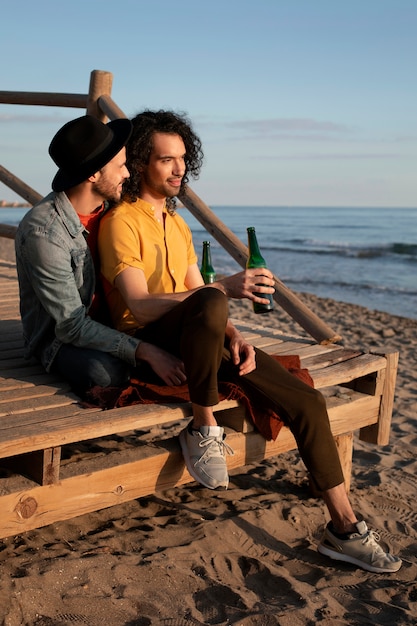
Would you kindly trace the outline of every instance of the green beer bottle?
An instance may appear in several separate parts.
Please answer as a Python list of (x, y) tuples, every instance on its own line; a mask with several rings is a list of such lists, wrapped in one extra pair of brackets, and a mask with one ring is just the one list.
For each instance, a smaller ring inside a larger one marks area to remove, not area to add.
[[(267, 268), (266, 262), (262, 256), (259, 247), (254, 227), (247, 227), (248, 239), (248, 244), (249, 254), (246, 266), (247, 269), (256, 268)], [(256, 295), (265, 299), (269, 300), (270, 303), (264, 304), (253, 302), (253, 309), (256, 314), (263, 314), (268, 313), (273, 310), (273, 298), (272, 294), (258, 293)]]
[(209, 284), (215, 282), (216, 278), (216, 273), (212, 265), (211, 254), (210, 241), (204, 241), (203, 243), (202, 262), (200, 270), (205, 284)]

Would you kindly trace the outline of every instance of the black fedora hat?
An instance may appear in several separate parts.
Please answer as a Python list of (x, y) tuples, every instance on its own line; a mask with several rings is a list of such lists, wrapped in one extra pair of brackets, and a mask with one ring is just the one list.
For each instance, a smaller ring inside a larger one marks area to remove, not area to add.
[(130, 120), (123, 118), (115, 120), (105, 124), (93, 116), (86, 115), (69, 122), (62, 127), (53, 138), (49, 147), (49, 154), (59, 169), (52, 183), (52, 189), (57, 192), (66, 190), (79, 184), (106, 165), (126, 144), (132, 131), (132, 125)]

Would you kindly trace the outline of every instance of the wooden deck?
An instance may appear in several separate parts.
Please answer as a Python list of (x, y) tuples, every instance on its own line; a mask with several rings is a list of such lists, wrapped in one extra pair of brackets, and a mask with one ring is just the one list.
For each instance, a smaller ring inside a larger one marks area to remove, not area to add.
[[(0, 261), (0, 537), (5, 537), (192, 481), (184, 466), (176, 435), (191, 415), (190, 405), (139, 405), (106, 411), (82, 408), (65, 382), (45, 373), (39, 363), (24, 361), (15, 264)], [(347, 489), (350, 485), (353, 433), (358, 430), (360, 439), (383, 446), (388, 443), (398, 360), (398, 353), (371, 354), (333, 345), (321, 345), (303, 338), (287, 337), (272, 329), (262, 329), (254, 325), (236, 323), (250, 342), (271, 354), (299, 354), (302, 366), (308, 368), (317, 388), (321, 389), (326, 398), (333, 433), (339, 448)], [(221, 402), (216, 409), (218, 420), (228, 428), (228, 441), (236, 453), (228, 458), (229, 470), (296, 448), (295, 442), (288, 429), (283, 428), (276, 442), (267, 442), (250, 426), (237, 402)]]

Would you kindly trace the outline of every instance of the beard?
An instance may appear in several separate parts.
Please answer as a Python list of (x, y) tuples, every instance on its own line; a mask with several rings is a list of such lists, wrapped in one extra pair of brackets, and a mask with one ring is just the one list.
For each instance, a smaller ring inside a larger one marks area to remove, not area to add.
[(95, 193), (103, 200), (113, 204), (120, 202), (122, 191), (121, 186), (120, 188), (118, 183), (117, 185), (103, 178), (95, 184)]

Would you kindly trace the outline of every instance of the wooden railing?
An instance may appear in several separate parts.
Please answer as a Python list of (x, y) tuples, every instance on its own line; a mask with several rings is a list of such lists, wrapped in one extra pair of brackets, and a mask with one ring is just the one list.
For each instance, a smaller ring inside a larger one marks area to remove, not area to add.
[[(87, 113), (95, 116), (103, 121), (127, 117), (111, 98), (111, 92), (113, 77), (111, 73), (95, 69), (90, 76), (89, 90), (87, 94), (76, 94), (37, 92), (20, 92), (0, 91), (0, 103), (9, 104), (36, 105), (66, 107), (85, 108)], [(245, 268), (248, 254), (247, 248), (236, 236), (188, 186), (179, 198), (183, 204), (215, 239), (219, 242), (241, 267)], [(319, 343), (323, 344), (337, 342), (342, 338), (337, 334), (303, 303), (278, 277), (274, 276), (275, 284), (274, 300)], [(0, 181), (33, 205), (41, 199), (41, 195), (0, 165)], [(15, 238), (16, 227), (0, 224), (0, 237)]]

